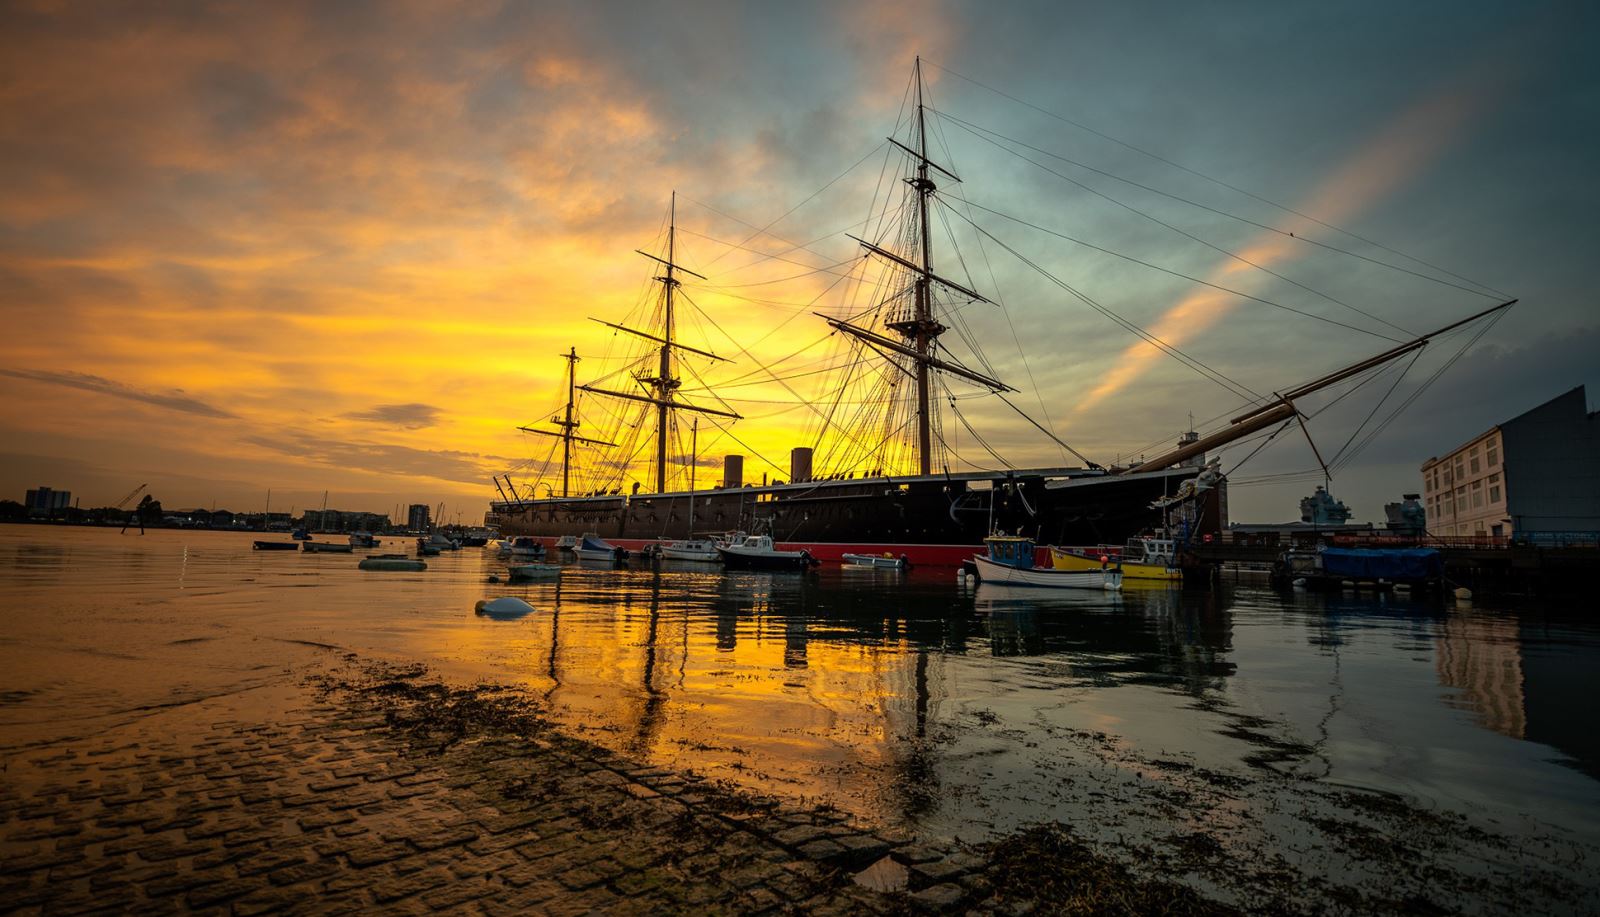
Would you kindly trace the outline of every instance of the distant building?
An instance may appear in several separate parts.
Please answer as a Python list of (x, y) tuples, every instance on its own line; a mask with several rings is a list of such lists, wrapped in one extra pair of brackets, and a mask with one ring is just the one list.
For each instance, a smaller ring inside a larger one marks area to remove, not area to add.
[(302, 524), (309, 530), (320, 532), (378, 532), (386, 530), (389, 526), (389, 516), (365, 512), (328, 509), (329, 510), (307, 510), (302, 519)]
[(1584, 386), (1579, 386), (1525, 413), (1493, 427), (1444, 456), (1431, 458), (1421, 466), (1425, 508), (1430, 534), (1444, 536), (1508, 536), (1550, 532), (1600, 532), (1600, 412), (1588, 412)]
[(49, 487), (41, 487), (26, 491), (25, 506), (30, 517), (51, 517), (69, 508), (71, 504), (71, 495), (69, 491), (57, 491)]
[(425, 504), (413, 504), (408, 507), (408, 520), (407, 527), (409, 531), (421, 532), (430, 529), (430, 507)]

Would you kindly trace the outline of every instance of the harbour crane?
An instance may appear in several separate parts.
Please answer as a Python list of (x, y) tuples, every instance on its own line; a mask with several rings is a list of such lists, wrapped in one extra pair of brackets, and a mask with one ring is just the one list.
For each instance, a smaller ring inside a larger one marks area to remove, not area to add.
[[(142, 483), (132, 490), (123, 498), (114, 505), (114, 509), (120, 511), (136, 497), (148, 487), (148, 483)], [(130, 513), (125, 519), (124, 524), (119, 534), (125, 533), (127, 528), (131, 521), (134, 513)], [(141, 518), (141, 534), (143, 534), (143, 524)]]
[(114, 505), (114, 509), (122, 509), (131, 501), (147, 488), (149, 484), (145, 483), (139, 485)]

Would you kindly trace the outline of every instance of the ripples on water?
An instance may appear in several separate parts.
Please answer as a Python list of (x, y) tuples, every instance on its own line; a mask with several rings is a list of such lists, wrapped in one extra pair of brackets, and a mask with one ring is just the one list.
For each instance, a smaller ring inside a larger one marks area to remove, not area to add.
[[(1559, 607), (1495, 608), (1309, 594), (1284, 595), (1245, 584), (1210, 593), (1131, 589), (1120, 595), (957, 587), (952, 571), (825, 571), (812, 575), (721, 572), (689, 565), (658, 570), (570, 566), (559, 582), (507, 586), (485, 582), (503, 566), (477, 548), (430, 559), (426, 573), (359, 572), (352, 556), (251, 552), (249, 534), (157, 531), (142, 538), (113, 531), (0, 525), (0, 747), (83, 733), (150, 707), (243, 688), (279, 675), (314, 644), (428, 663), (450, 678), (518, 683), (543, 696), (566, 724), (628, 754), (789, 796), (821, 799), (881, 822), (968, 839), (1049, 817), (1135, 832), (1170, 828), (1189, 792), (1174, 784), (1175, 806), (1142, 823), (1116, 806), (1133, 781), (1196, 772), (1222, 788), (1234, 781), (1287, 778), (1283, 786), (1352, 787), (1403, 794), (1426, 806), (1595, 841), (1600, 820), (1600, 755), (1591, 714), (1600, 670), (1600, 627)], [(477, 600), (502, 595), (521, 596), (538, 610), (514, 621), (474, 615)], [(1210, 825), (1229, 818), (1224, 801), (1204, 815)]]

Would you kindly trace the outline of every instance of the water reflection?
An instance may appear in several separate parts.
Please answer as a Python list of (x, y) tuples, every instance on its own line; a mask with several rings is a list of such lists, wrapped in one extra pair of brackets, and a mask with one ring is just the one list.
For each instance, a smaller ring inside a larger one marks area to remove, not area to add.
[[(1221, 773), (1271, 773), (1410, 793), (1434, 805), (1600, 823), (1600, 751), (1582, 700), (1600, 690), (1600, 625), (1543, 608), (1465, 610), (1395, 598), (1279, 593), (1247, 587), (1206, 592), (1128, 588), (1121, 593), (956, 587), (941, 570), (888, 575), (826, 569), (812, 575), (570, 564), (556, 581), (493, 587), (539, 609), (516, 621), (472, 615), (490, 573), (504, 573), (492, 556), (466, 550), (431, 560), (426, 574), (378, 578), (359, 575), (349, 557), (251, 554), (248, 538), (215, 533), (155, 533), (137, 541), (103, 533), (0, 526), (0, 639), (9, 665), (0, 666), (0, 728), (20, 736), (26, 724), (108, 716), (181, 693), (218, 690), (272, 667), (279, 644), (312, 642), (428, 662), (453, 677), (521, 682), (546, 699), (556, 717), (631, 755), (797, 796), (824, 799), (871, 818), (940, 831), (1084, 814), (1082, 797), (1061, 790), (1097, 766), (1110, 776), (1125, 767), (1084, 759), (1083, 735), (1103, 735), (1130, 759), (1181, 756), (1188, 765)], [(82, 571), (93, 568), (115, 597), (81, 590)]]

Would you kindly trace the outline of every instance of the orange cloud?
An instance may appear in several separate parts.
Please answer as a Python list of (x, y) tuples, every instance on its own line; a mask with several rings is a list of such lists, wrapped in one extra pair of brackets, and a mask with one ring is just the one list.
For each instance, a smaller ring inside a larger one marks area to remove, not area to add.
[[(1412, 177), (1453, 144), (1494, 102), (1496, 94), (1485, 87), (1483, 72), (1474, 72), (1466, 80), (1457, 80), (1396, 114), (1294, 209), (1335, 225), (1351, 220)], [(1209, 287), (1201, 287), (1181, 298), (1146, 328), (1155, 338), (1175, 347), (1192, 340), (1237, 308), (1239, 299)], [(1279, 233), (1263, 232), (1210, 272), (1207, 281), (1226, 286), (1232, 277), (1283, 262), (1299, 251), (1300, 243)], [(1142, 340), (1127, 347), (1086, 396), (1076, 402), (1076, 410), (1083, 412), (1118, 392), (1144, 373), (1162, 350)], [(1298, 234), (1321, 228), (1306, 219), (1292, 216), (1279, 227)]]

